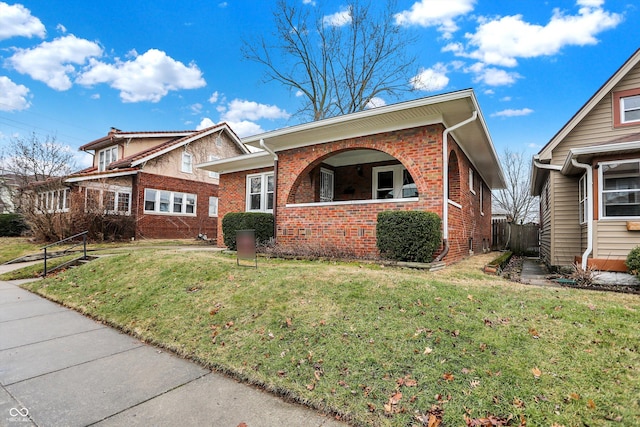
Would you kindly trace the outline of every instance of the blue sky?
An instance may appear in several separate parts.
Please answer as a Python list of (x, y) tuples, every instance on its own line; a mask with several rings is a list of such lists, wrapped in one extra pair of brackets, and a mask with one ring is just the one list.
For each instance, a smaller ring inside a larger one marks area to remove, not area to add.
[[(12, 137), (23, 137), (35, 132), (41, 139), (50, 134), (74, 151), (81, 145), (106, 134), (111, 126), (127, 131), (198, 129), (225, 120), (241, 137), (303, 122), (303, 118), (292, 116), (299, 106), (299, 98), (277, 83), (263, 83), (264, 69), (241, 58), (241, 39), (271, 34), (273, 2), (253, 0), (201, 1), (146, 0), (132, 1), (40, 0), (0, 1), (0, 149), (7, 147)], [(414, 88), (402, 101), (472, 87), (476, 92), (497, 151), (512, 150), (535, 154), (640, 46), (640, 7), (636, 0), (397, 0), (396, 23), (420, 41), (414, 46), (419, 68), (410, 83)], [(331, 0), (288, 0), (306, 8), (320, 8), (330, 18), (344, 18), (344, 2)], [(88, 157), (78, 154), (78, 167), (86, 166)], [(398, 102), (382, 98), (381, 103)]]

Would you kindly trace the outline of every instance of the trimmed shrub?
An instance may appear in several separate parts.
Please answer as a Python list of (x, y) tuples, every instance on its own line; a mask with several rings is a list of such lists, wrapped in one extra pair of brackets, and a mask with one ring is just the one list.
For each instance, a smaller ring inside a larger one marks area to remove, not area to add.
[(23, 216), (19, 214), (13, 213), (8, 213), (6, 214), (0, 214), (0, 237), (12, 237), (19, 236), (28, 229), (28, 227), (24, 220)]
[(441, 244), (441, 219), (436, 213), (424, 211), (385, 211), (378, 214), (376, 227), (377, 239), (377, 246), (382, 256), (386, 258), (398, 261), (425, 262), (432, 262), (433, 254)]
[(632, 249), (628, 255), (625, 263), (630, 273), (640, 277), (640, 246), (636, 246), (636, 247)]
[(229, 213), (225, 215), (222, 221), (222, 227), (224, 239), (224, 243), (229, 250), (237, 250), (236, 241), (236, 235), (238, 230), (246, 230), (251, 229), (255, 230), (256, 244), (264, 244), (274, 237), (274, 221), (273, 214), (268, 213), (250, 212), (240, 212), (236, 213)]

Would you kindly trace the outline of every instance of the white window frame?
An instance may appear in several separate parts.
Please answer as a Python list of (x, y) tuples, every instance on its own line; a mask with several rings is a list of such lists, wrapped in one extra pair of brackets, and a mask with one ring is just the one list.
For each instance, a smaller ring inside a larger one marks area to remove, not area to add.
[[(270, 176), (273, 180), (274, 174), (273, 172), (267, 172), (265, 173), (251, 174), (246, 176), (246, 204), (245, 208), (247, 212), (267, 212), (272, 213), (274, 209), (267, 209), (267, 203), (269, 194), (273, 194), (273, 199), (275, 203), (275, 196), (274, 191), (268, 191), (268, 179)], [(251, 180), (254, 178), (260, 178), (260, 193), (251, 193)], [(260, 195), (260, 207), (257, 209), (251, 209), (251, 195)]]
[(579, 190), (578, 194), (579, 204), (579, 223), (582, 225), (587, 223), (588, 213), (588, 203), (590, 203), (588, 199), (587, 179), (587, 175), (586, 173), (581, 176), (579, 180)]
[(480, 215), (483, 216), (484, 216), (484, 211), (483, 207), (484, 199), (484, 186), (482, 182), (480, 182), (479, 187), (479, 205)]
[(474, 173), (473, 169), (469, 168), (469, 188), (471, 193), (475, 195), (476, 193), (475, 188), (474, 190), (475, 184)]
[[(105, 188), (97, 188), (93, 186), (87, 186), (84, 193), (85, 212), (88, 208), (88, 202), (89, 190), (97, 192), (98, 204), (98, 208), (102, 209), (105, 214), (115, 215), (118, 214), (130, 215), (131, 211), (132, 192), (130, 187), (116, 187), (112, 186)], [(104, 205), (105, 196), (105, 192), (114, 193), (114, 209), (106, 209)], [(127, 195), (128, 199), (127, 208), (126, 210), (119, 210), (120, 199)]]
[(334, 198), (334, 171), (324, 168), (320, 168), (320, 202), (333, 202)]
[[(402, 200), (417, 199), (417, 197), (402, 197), (403, 185), (403, 174), (406, 169), (402, 164), (398, 164), (399, 165), (381, 166), (372, 168), (373, 177), (372, 190), (372, 199), (377, 200)], [(384, 188), (380, 189), (378, 183), (378, 174), (382, 172), (387, 172), (392, 170), (393, 174), (393, 188)], [(387, 191), (385, 190), (393, 191), (393, 198), (387, 199), (378, 199), (378, 191)]]
[(98, 171), (102, 172), (106, 170), (109, 164), (117, 160), (118, 160), (118, 145), (114, 146), (111, 146), (99, 151), (98, 154)]
[(193, 173), (193, 155), (187, 151), (183, 151), (181, 161), (181, 171), (184, 173)]
[(630, 160), (625, 160), (602, 162), (599, 165), (598, 169), (599, 179), (598, 178), (599, 186), (599, 218), (610, 220), (619, 220), (636, 219), (640, 217), (640, 215), (614, 216), (607, 216), (606, 213), (605, 204), (606, 200), (605, 195), (612, 192), (633, 192), (638, 193), (638, 199), (640, 199), (640, 187), (636, 189), (623, 189), (605, 190), (604, 169), (609, 165), (631, 163), (637, 163), (640, 170), (640, 159), (628, 159)]
[[(219, 179), (220, 175), (218, 172), (211, 172), (213, 171), (209, 172), (209, 176), (210, 178)], [(215, 155), (209, 155), (208, 158), (209, 161), (213, 161), (218, 160), (221, 158)]]
[[(177, 192), (152, 188), (144, 188), (143, 212), (146, 214), (169, 215), (174, 216), (197, 216), (197, 194)], [(147, 209), (147, 202), (153, 203), (153, 209)], [(149, 192), (155, 192), (153, 198), (149, 197)], [(179, 206), (179, 211), (176, 211), (176, 206)]]
[(620, 123), (623, 124), (636, 123), (640, 122), (640, 119), (630, 120), (626, 120), (626, 112), (632, 112), (640, 111), (640, 106), (630, 108), (626, 108), (625, 101), (632, 99), (636, 99), (640, 102), (640, 94), (636, 94), (638, 95), (633, 95), (620, 98)]
[(209, 217), (217, 217), (218, 215), (218, 204), (219, 202), (218, 197), (214, 196), (210, 196), (209, 199)]
[(63, 189), (59, 189), (38, 193), (38, 207), (41, 213), (60, 213), (69, 211), (70, 199), (70, 188), (65, 188)]

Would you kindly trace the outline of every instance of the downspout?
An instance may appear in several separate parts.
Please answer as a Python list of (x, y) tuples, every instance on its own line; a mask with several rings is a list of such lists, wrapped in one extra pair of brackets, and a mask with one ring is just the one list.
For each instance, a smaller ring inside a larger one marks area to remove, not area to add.
[(448, 222), (448, 194), (449, 190), (448, 179), (448, 139), (449, 133), (467, 124), (476, 120), (478, 115), (477, 110), (474, 110), (471, 117), (444, 130), (442, 139), (443, 149), (443, 213), (442, 217), (443, 221), (443, 250), (433, 262), (440, 262), (448, 254), (449, 248), (449, 244), (448, 237), (449, 233)]
[(593, 185), (592, 166), (588, 164), (580, 163), (572, 157), (571, 161), (573, 166), (578, 168), (585, 169), (587, 176), (587, 242), (587, 247), (582, 256), (581, 266), (583, 271), (586, 271), (588, 258), (587, 258), (591, 253), (593, 249), (593, 199)]
[(278, 165), (278, 155), (269, 147), (265, 143), (263, 139), (260, 139), (259, 146), (269, 153), (274, 157), (274, 183), (273, 181), (274, 188), (273, 207), (274, 227), (273, 231), (274, 239), (276, 238), (277, 234), (277, 187)]

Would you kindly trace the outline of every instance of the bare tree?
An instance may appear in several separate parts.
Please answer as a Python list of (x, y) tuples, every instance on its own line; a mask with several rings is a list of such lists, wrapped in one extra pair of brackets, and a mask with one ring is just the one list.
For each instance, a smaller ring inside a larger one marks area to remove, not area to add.
[(61, 238), (68, 232), (70, 225), (69, 220), (61, 213), (65, 210), (69, 191), (63, 183), (64, 176), (69, 175), (75, 166), (73, 159), (73, 152), (66, 146), (58, 144), (55, 137), (47, 136), (41, 141), (34, 132), (28, 137), (22, 137), (12, 138), (8, 147), (4, 151), (2, 156), (3, 172), (11, 177), (15, 186), (6, 189), (12, 192), (15, 209), (22, 214), (34, 235), (39, 240), (52, 240)]
[(493, 195), (493, 207), (502, 209), (510, 216), (515, 223), (524, 223), (537, 221), (539, 208), (538, 198), (530, 195), (530, 156), (525, 155), (524, 151), (518, 152), (513, 152), (509, 148), (505, 148), (501, 160), (502, 166), (505, 173), (506, 183), (506, 189), (496, 191)]
[(382, 96), (398, 97), (401, 93), (410, 90), (409, 81), (411, 76), (415, 74), (415, 58), (407, 54), (407, 46), (415, 42), (415, 38), (401, 32), (401, 28), (395, 23), (394, 13), (395, 1), (388, 0), (383, 9), (372, 7), (371, 3), (358, 0), (348, 0), (346, 7), (340, 15), (334, 15), (333, 20), (308, 6), (293, 6), (285, 0), (279, 0), (273, 13), (275, 26), (272, 44), (262, 37), (255, 41), (244, 41), (243, 54), (245, 58), (263, 65), (266, 69), (266, 80), (279, 82), (304, 99), (303, 104), (298, 113), (310, 116), (314, 120), (360, 111), (368, 107), (374, 98)]

